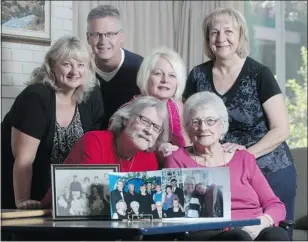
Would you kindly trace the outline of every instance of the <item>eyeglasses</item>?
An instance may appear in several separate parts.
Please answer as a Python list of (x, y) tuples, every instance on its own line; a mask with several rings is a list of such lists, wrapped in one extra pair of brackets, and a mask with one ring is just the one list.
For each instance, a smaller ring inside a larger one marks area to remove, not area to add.
[(149, 119), (141, 115), (139, 115), (140, 122), (148, 128), (152, 126), (153, 124), (153, 130), (157, 133), (159, 134), (163, 132), (164, 128), (163, 130), (163, 127), (154, 123)]
[(193, 127), (197, 128), (201, 126), (203, 122), (209, 127), (213, 126), (218, 122), (219, 118), (215, 118), (209, 117), (211, 118), (201, 119), (192, 119), (191, 122), (192, 127)]
[(104, 37), (109, 39), (115, 37), (121, 30), (122, 32), (121, 28), (119, 31), (115, 32), (100, 33), (98, 32), (89, 32), (87, 33), (89, 37), (95, 40), (100, 39), (103, 35)]

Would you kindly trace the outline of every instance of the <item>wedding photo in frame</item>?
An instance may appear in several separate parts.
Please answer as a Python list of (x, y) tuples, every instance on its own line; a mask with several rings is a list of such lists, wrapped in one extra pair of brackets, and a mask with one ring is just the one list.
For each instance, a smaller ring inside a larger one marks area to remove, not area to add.
[(1, 28), (2, 30), (1, 37), (3, 41), (9, 41), (31, 43), (47, 45), (51, 44), (51, 1), (2, 1), (1, 6)]
[(119, 171), (119, 165), (79, 165), (53, 164), (51, 169), (52, 173), (52, 200), (53, 220), (74, 220), (97, 219), (105, 219), (110, 218), (110, 196), (109, 177), (109, 173)]

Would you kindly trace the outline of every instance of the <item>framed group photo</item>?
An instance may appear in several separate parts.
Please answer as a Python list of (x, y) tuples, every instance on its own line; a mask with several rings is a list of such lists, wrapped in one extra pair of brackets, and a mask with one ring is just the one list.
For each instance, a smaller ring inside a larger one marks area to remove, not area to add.
[(110, 196), (109, 177), (109, 173), (114, 172), (118, 172), (120, 166), (116, 165), (78, 165), (54, 164), (51, 169), (52, 173), (52, 196), (53, 218), (55, 220), (70, 220), (77, 219), (75, 220), (88, 219), (99, 219), (110, 218)]

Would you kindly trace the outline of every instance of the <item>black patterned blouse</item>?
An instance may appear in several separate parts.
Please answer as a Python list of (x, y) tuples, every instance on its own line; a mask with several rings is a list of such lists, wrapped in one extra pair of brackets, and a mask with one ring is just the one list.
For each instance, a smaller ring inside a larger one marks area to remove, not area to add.
[(62, 164), (76, 142), (84, 133), (80, 117), (79, 109), (77, 108), (73, 119), (71, 123), (66, 127), (62, 127), (56, 122), (55, 132), (54, 137), (53, 143), (53, 147), (50, 160), (52, 165), (53, 164)]
[[(257, 143), (269, 131), (269, 127), (267, 121), (262, 105), (266, 101), (271, 97), (282, 92), (270, 70), (265, 66), (257, 62), (248, 56), (237, 79), (234, 84), (224, 95), (220, 95), (216, 90), (213, 81), (212, 72), (214, 61), (209, 61), (193, 68), (188, 77), (184, 97), (187, 98), (196, 92), (207, 91), (213, 92), (223, 99), (229, 114), (229, 130), (222, 142), (228, 142), (235, 143), (249, 147)], [(263, 173), (270, 173), (284, 168), (292, 164), (293, 162), (289, 149), (285, 141), (272, 152), (257, 159), (257, 163)]]

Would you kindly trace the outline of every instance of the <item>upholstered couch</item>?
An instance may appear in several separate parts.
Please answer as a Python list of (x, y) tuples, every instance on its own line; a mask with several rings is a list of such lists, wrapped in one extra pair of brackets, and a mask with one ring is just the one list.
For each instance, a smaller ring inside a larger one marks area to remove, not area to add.
[(299, 240), (306, 241), (308, 240), (307, 231), (308, 224), (307, 217), (307, 147), (300, 148), (296, 148), (291, 151), (292, 155), (294, 159), (297, 172), (297, 192), (295, 206), (295, 227), (293, 234), (293, 240)]

